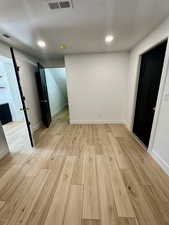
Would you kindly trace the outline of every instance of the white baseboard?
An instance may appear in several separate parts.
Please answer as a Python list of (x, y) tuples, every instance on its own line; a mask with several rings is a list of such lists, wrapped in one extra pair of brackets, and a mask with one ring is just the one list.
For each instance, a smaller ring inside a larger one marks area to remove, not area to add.
[(107, 120), (70, 120), (70, 124), (124, 124), (124, 122), (123, 121), (119, 121)]
[(151, 152), (149, 153), (153, 158), (161, 167), (168, 176), (169, 176), (169, 166), (158, 154), (154, 152)]
[(152, 152), (147, 151), (147, 148), (139, 139), (133, 132), (129, 131), (130, 133), (133, 137), (141, 146), (147, 153), (151, 155), (153, 159), (157, 162), (166, 174), (169, 175), (169, 166), (156, 152), (150, 151)]
[[(144, 151), (148, 152), (147, 146), (131, 131), (129, 131), (131, 135), (136, 141), (144, 150)], [(127, 129), (128, 129), (128, 128), (127, 127)]]
[(2, 151), (4, 152), (0, 152), (0, 159), (4, 158), (9, 152), (7, 151)]

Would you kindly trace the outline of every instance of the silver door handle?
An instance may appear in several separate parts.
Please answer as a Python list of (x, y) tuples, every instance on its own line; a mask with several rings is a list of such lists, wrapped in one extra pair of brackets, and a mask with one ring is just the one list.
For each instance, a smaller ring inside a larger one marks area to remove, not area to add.
[(45, 100), (41, 100), (42, 103), (47, 103), (49, 101)]
[[(26, 111), (31, 109), (28, 107), (24, 108), (26, 109)], [(20, 108), (20, 111), (24, 111), (24, 109), (22, 108)]]

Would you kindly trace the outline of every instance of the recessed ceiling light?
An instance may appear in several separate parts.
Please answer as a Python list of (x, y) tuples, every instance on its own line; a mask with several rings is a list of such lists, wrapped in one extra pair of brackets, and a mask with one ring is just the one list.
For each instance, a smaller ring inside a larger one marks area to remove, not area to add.
[(106, 43), (110, 43), (114, 40), (114, 36), (112, 35), (108, 35), (105, 37), (105, 41)]
[(46, 43), (44, 41), (40, 40), (37, 42), (37, 43), (39, 47), (43, 48), (46, 47)]

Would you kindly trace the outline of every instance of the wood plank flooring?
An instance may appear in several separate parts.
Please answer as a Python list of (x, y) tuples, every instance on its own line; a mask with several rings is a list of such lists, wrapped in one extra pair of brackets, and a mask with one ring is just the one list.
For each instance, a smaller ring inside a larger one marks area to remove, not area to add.
[(131, 136), (123, 125), (69, 125), (67, 111), (65, 110), (56, 117), (49, 129), (43, 128), (37, 131), (35, 135), (37, 144), (35, 150), (26, 153), (23, 151), (12, 153), (0, 161), (0, 225), (169, 225), (169, 178), (156, 163), (141, 147)]

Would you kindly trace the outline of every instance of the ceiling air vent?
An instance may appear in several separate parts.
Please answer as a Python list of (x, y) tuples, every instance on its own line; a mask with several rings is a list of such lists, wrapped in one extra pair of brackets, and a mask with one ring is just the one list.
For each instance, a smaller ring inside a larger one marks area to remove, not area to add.
[(71, 6), (69, 1), (61, 1), (60, 3), (59, 1), (60, 8), (70, 8)]
[(73, 8), (72, 1), (73, 0), (58, 0), (56, 1), (52, 1), (48, 2), (48, 5), (51, 10), (58, 9)]
[(58, 9), (59, 9), (59, 5), (58, 2), (49, 2), (48, 5), (51, 10)]

